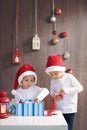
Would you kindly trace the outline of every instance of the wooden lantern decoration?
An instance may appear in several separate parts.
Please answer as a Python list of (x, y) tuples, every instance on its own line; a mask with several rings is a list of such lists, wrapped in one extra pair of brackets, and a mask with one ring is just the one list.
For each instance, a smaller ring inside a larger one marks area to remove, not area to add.
[(18, 4), (18, 0), (16, 0), (16, 48), (14, 52), (13, 53), (13, 64), (20, 64), (20, 53), (18, 47), (18, 10), (19, 12)]

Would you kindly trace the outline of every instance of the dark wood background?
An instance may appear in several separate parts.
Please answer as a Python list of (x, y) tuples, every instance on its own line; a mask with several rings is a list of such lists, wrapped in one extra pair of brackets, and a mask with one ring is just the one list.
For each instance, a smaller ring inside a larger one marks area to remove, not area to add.
[[(73, 72), (76, 77), (82, 84), (84, 88), (83, 92), (79, 94), (78, 108), (78, 112), (76, 115), (74, 125), (74, 130), (87, 130), (87, 103), (86, 99), (87, 93), (86, 86), (87, 88), (87, 0), (55, 0), (55, 9), (59, 7), (62, 11), (62, 14), (58, 16), (59, 15), (56, 16), (57, 20), (57, 26), (58, 34), (56, 35), (59, 39), (59, 43), (56, 45), (52, 45), (52, 40), (55, 36), (52, 33), (52, 25), (49, 21), (50, 16), (52, 16), (52, 5), (51, 0), (38, 0), (38, 10), (37, 8), (38, 16), (38, 33), (41, 40), (41, 49), (38, 51), (33, 51), (31, 48), (32, 38), (34, 35), (35, 30), (34, 17), (34, 1), (32, 0), (19, 0), (19, 15), (18, 26), (19, 24), (18, 31), (18, 47), (20, 51), (21, 55), (21, 64), (19, 65), (13, 65), (12, 62), (12, 54), (15, 49), (15, 26), (16, 4), (16, 0), (0, 0), (0, 90), (5, 90), (8, 92), (8, 96), (11, 98), (12, 97), (11, 93), (10, 93), (13, 88), (13, 85), (16, 72), (20, 66), (26, 63), (29, 63), (36, 68), (36, 72), (38, 76), (38, 85), (42, 87), (47, 87), (49, 90), (50, 82), (50, 78), (46, 75), (45, 70), (45, 66), (47, 57), (50, 55), (54, 55), (59, 53), (62, 54), (67, 51), (68, 52), (69, 52), (71, 56), (68, 60), (64, 61), (67, 68), (72, 68)], [(64, 31), (68, 32), (68, 37), (62, 39), (58, 37), (59, 34)], [(48, 109), (50, 104), (50, 96), (48, 96), (45, 100), (45, 104), (46, 109)]]

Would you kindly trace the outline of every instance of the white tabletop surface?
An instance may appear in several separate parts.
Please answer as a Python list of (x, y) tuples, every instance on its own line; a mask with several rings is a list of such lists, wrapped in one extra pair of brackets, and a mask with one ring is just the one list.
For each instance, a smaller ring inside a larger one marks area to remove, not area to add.
[[(45, 116), (18, 116), (12, 115), (7, 118), (1, 119), (0, 120), (0, 129), (4, 128), (2, 129), (5, 130), (7, 127), (8, 126), (12, 128), (14, 127), (12, 126), (21, 126), (22, 129), (24, 126), (28, 126), (28, 128), (32, 126), (35, 127), (33, 126), (38, 126), (38, 129), (40, 126), (40, 130), (42, 130), (42, 126), (44, 129), (44, 125), (46, 128), (46, 126), (50, 126), (50, 130), (52, 128), (53, 130), (57, 130), (55, 129), (54, 128), (54, 127), (58, 129), (58, 125), (60, 129), (61, 126), (62, 129), (59, 130), (63, 130), (63, 128), (64, 126), (64, 130), (67, 130), (67, 124), (61, 112), (62, 111), (57, 111), (56, 114), (58, 115), (47, 116), (47, 115), (45, 110)], [(35, 130), (35, 128), (33, 129)]]

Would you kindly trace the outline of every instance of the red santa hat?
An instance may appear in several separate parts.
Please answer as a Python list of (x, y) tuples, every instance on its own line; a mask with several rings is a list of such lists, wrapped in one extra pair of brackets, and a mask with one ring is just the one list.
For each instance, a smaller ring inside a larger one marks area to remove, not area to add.
[(46, 66), (46, 70), (45, 70), (48, 75), (50, 73), (48, 72), (55, 71), (65, 71), (66, 69), (64, 65), (64, 63), (61, 55), (59, 54), (54, 56), (49, 56), (47, 60)]
[(14, 84), (14, 88), (11, 92), (14, 96), (16, 94), (16, 90), (18, 87), (18, 85), (21, 85), (21, 80), (22, 82), (23, 77), (30, 75), (33, 75), (35, 77), (35, 81), (34, 86), (36, 84), (37, 80), (37, 76), (35, 72), (35, 70), (30, 64), (27, 64), (23, 65), (23, 66), (19, 68), (18, 73), (17, 71)]

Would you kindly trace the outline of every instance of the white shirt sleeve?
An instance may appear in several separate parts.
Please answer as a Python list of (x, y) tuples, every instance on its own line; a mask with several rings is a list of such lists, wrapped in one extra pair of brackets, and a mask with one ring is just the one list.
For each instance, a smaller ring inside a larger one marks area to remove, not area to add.
[(41, 92), (39, 94), (36, 98), (38, 98), (41, 102), (49, 93), (49, 92), (47, 88), (42, 88)]
[(72, 75), (71, 74), (68, 81), (70, 82), (70, 87), (63, 88), (65, 92), (65, 93), (69, 94), (80, 93), (82, 90), (83, 92), (83, 87), (79, 81)]

